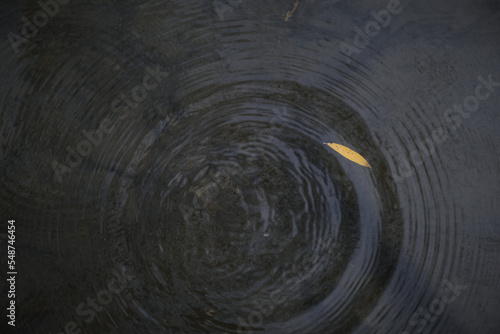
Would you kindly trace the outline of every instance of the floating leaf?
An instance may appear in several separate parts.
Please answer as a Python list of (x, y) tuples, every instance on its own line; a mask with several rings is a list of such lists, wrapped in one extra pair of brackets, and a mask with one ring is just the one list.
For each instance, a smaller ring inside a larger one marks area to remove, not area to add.
[(361, 155), (345, 146), (339, 144), (331, 143), (323, 143), (326, 144), (334, 150), (346, 158), (360, 165), (367, 167), (372, 168), (369, 164)]

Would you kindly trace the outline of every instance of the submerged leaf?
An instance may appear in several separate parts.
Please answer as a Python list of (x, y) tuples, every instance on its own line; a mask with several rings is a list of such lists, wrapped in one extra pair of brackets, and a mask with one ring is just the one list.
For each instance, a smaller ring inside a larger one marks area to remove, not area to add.
[(291, 10), (286, 13), (285, 22), (287, 22), (291, 17), (295, 11), (299, 3), (299, 0), (296, 0), (292, 9), (293, 10)]
[(333, 149), (346, 158), (356, 163), (366, 167), (372, 168), (369, 164), (361, 155), (345, 146), (339, 144), (331, 143), (323, 143), (326, 144)]

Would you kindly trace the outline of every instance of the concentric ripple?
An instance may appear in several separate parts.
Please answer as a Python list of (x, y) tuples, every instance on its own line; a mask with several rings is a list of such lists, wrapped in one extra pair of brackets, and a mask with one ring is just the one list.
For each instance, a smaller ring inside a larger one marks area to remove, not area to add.
[[(123, 240), (114, 242), (128, 246), (115, 255), (120, 258), (129, 257), (131, 268), (146, 284), (158, 287), (144, 307), (149, 314), (155, 314), (161, 306), (168, 309), (172, 325), (185, 328), (186, 305), (191, 305), (193, 323), (207, 330), (211, 328), (230, 332), (243, 327), (240, 318), (250, 322), (247, 329), (298, 332), (321, 329), (326, 323), (335, 322), (340, 330), (359, 325), (359, 319), (370, 311), (377, 299), (374, 289), (381, 291), (394, 264), (402, 229), (394, 209), (395, 195), (390, 185), (393, 181), (386, 176), (382, 188), (367, 171), (341, 160), (322, 144), (325, 139), (334, 138), (355, 145), (370, 160), (378, 149), (369, 141), (359, 141), (359, 137), (368, 138), (365, 126), (353, 110), (332, 95), (288, 82), (253, 81), (219, 87), (209, 94), (203, 90), (190, 94), (184, 117), (169, 117), (169, 124), (160, 121), (138, 146), (120, 182), (119, 202), (110, 205), (122, 209), (115, 212), (112, 231), (123, 230)], [(262, 304), (273, 305), (265, 318), (257, 306)], [(252, 318), (256, 311), (263, 316), (258, 325)], [(378, 172), (383, 176), (384, 165), (378, 161)], [(108, 236), (116, 240), (116, 233)]]
[[(9, 38), (2, 39), (3, 81), (0, 91), (0, 206), (19, 221), (18, 247), (20, 264), (37, 275), (19, 275), (18, 314), (22, 333), (61, 332), (73, 321), (85, 332), (156, 333), (326, 333), (458, 332), (461, 306), (479, 334), (486, 308), (495, 310), (499, 238), (495, 239), (498, 191), (490, 186), (498, 177), (496, 112), (498, 87), (475, 113), (450, 127), (442, 112), (475, 92), (477, 74), (496, 73), (496, 17), (478, 13), (472, 21), (447, 15), (448, 5), (413, 1), (358, 52), (342, 53), (338, 43), (349, 41), (388, 2), (310, 1), (279, 0), (271, 3), (242, 1), (143, 1), (111, 2), (74, 0), (63, 6), (14, 58)], [(28, 4), (4, 4), (2, 34), (21, 33), (25, 18), (31, 19), (40, 9), (37, 1)], [(53, 164), (75, 162), (69, 153), (96, 131), (105, 119), (114, 130), (92, 137), (93, 147), (59, 179)], [(90, 318), (88, 299), (102, 297), (118, 272), (131, 280)], [(374, 168), (364, 168), (338, 155), (322, 142), (337, 142), (359, 152)], [(152, 68), (163, 71), (139, 101), (131, 100)], [(441, 125), (450, 137), (430, 150), (422, 144)], [(444, 288), (452, 286), (455, 292), (452, 306), (442, 300)], [(473, 32), (479, 30), (492, 38), (482, 49)], [(127, 115), (116, 114), (116, 98), (129, 107)], [(216, 6), (223, 2), (230, 5), (222, 16)], [(491, 26), (480, 26), (477, 19), (490, 18)], [(431, 10), (437, 19), (421, 20)], [(293, 14), (285, 23), (285, 14), (295, 7)], [(474, 52), (476, 64), (467, 58)], [(82, 302), (88, 313), (80, 314)], [(492, 69), (482, 72), (485, 62)]]

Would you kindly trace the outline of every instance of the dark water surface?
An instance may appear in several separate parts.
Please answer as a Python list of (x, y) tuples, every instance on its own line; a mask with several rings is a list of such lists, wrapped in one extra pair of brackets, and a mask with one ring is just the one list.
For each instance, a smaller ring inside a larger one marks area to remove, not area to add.
[[(0, 168), (2, 333), (500, 333), (500, 242), (499, 207), (500, 4), (495, 1), (270, 1), (128, 1), (70, 0), (62, 5), (49, 1), (3, 1), (1, 8)], [(9, 219), (15, 220), (15, 299), (9, 298), (7, 246)], [(340, 143), (363, 155), (373, 168), (366, 168), (347, 160), (322, 143)], [(9, 326), (6, 308), (15, 300), (15, 326)]]

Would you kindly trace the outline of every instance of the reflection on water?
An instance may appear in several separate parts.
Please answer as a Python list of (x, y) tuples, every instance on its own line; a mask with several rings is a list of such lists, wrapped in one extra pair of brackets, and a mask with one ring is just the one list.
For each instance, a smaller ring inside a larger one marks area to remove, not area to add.
[[(3, 41), (1, 108), (1, 212), (18, 223), (18, 327), (24, 333), (56, 332), (80, 329), (84, 332), (247, 333), (429, 333), (495, 333), (499, 328), (496, 316), (499, 287), (496, 281), (500, 237), (497, 225), (498, 117), (493, 108), (498, 104), (498, 56), (499, 8), (494, 4), (439, 3), (366, 1), (354, 5), (345, 1), (209, 2), (167, 2), (154, 0), (119, 4), (75, 0), (56, 7), (42, 25), (39, 5), (2, 5), (2, 34), (21, 37), (13, 50), (12, 37)], [(323, 142), (339, 143), (359, 152), (373, 168), (356, 165), (332, 151)], [(27, 37), (28, 22), (40, 26)]]

